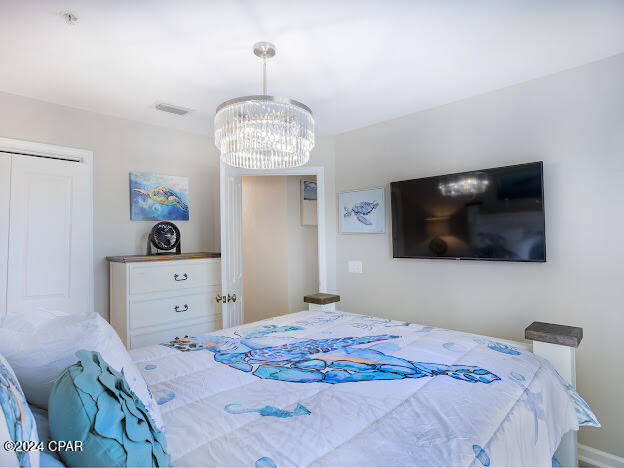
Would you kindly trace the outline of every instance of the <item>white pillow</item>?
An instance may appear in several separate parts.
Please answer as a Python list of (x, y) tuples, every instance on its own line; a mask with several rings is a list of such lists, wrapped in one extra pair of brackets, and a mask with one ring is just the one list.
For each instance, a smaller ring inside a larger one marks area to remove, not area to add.
[(4, 355), (11, 365), (21, 384), (27, 399), (30, 403), (47, 410), (49, 396), (55, 380), (64, 369), (78, 361), (74, 353), (81, 349), (99, 352), (107, 363), (116, 370), (123, 371), (126, 379), (132, 390), (143, 403), (148, 410), (157, 427), (162, 431), (164, 429), (159, 409), (146, 383), (114, 329), (97, 313), (82, 315), (70, 315), (55, 311), (40, 310), (27, 313), (24, 317), (7, 316), (0, 330), (0, 353)]
[[(0, 354), (0, 466), (39, 467), (39, 453), (36, 449), (39, 441), (35, 419), (28, 406), (23, 392), (13, 370), (4, 357)], [(19, 452), (6, 449), (5, 445), (12, 442), (31, 442), (22, 446), (13, 446), (19, 448)]]

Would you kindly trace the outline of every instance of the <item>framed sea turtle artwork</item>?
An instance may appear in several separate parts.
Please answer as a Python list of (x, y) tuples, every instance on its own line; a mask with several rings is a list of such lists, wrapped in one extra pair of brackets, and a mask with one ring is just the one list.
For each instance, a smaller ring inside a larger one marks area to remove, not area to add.
[(386, 221), (384, 188), (375, 188), (371, 189), (343, 192), (339, 193), (338, 208), (340, 233), (384, 233)]
[(188, 183), (188, 178), (182, 177), (140, 172), (130, 172), (129, 177), (131, 220), (164, 221), (179, 220), (189, 220)]

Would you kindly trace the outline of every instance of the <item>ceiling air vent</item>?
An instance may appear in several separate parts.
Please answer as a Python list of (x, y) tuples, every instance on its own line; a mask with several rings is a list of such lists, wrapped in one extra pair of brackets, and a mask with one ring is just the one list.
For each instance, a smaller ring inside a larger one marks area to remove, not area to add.
[(192, 110), (190, 109), (165, 103), (159, 103), (155, 106), (157, 110), (158, 110), (178, 115), (185, 115), (187, 114)]

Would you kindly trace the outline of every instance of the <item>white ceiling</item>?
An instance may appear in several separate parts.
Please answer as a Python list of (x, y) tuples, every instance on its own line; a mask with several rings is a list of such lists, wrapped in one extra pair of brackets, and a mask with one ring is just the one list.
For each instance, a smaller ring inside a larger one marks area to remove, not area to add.
[[(222, 101), (236, 96), (261, 93), (261, 62), (252, 54), (252, 43), (263, 39), (275, 42), (278, 54), (268, 65), (268, 93), (298, 99), (313, 108), (319, 134), (335, 134), (560, 71), (624, 52), (624, 1), (582, 0), (473, 0), (469, 1), (329, 0), (302, 1), (298, 0), (227, 1), (185, 0), (0, 0), (0, 90), (82, 109), (211, 135), (215, 107)], [(154, 104), (163, 101), (196, 110), (183, 118), (154, 110)], [(80, 18), (76, 25), (67, 25), (60, 14), (69, 9)]]

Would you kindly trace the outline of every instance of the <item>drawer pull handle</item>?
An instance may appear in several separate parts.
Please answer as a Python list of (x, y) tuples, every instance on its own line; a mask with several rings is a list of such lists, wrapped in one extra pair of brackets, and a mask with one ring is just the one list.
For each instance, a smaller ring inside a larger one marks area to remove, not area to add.
[(182, 275), (178, 275), (177, 273), (175, 274), (174, 275), (174, 280), (177, 281), (183, 281), (188, 279), (188, 275), (185, 273)]
[(219, 303), (223, 300), (225, 299), (219, 294), (218, 295), (217, 293), (216, 298), (217, 303)]
[(180, 309), (180, 308), (177, 304), (174, 308), (175, 312), (184, 312), (188, 310), (189, 310), (189, 308), (188, 304), (184, 304), (184, 309)]

